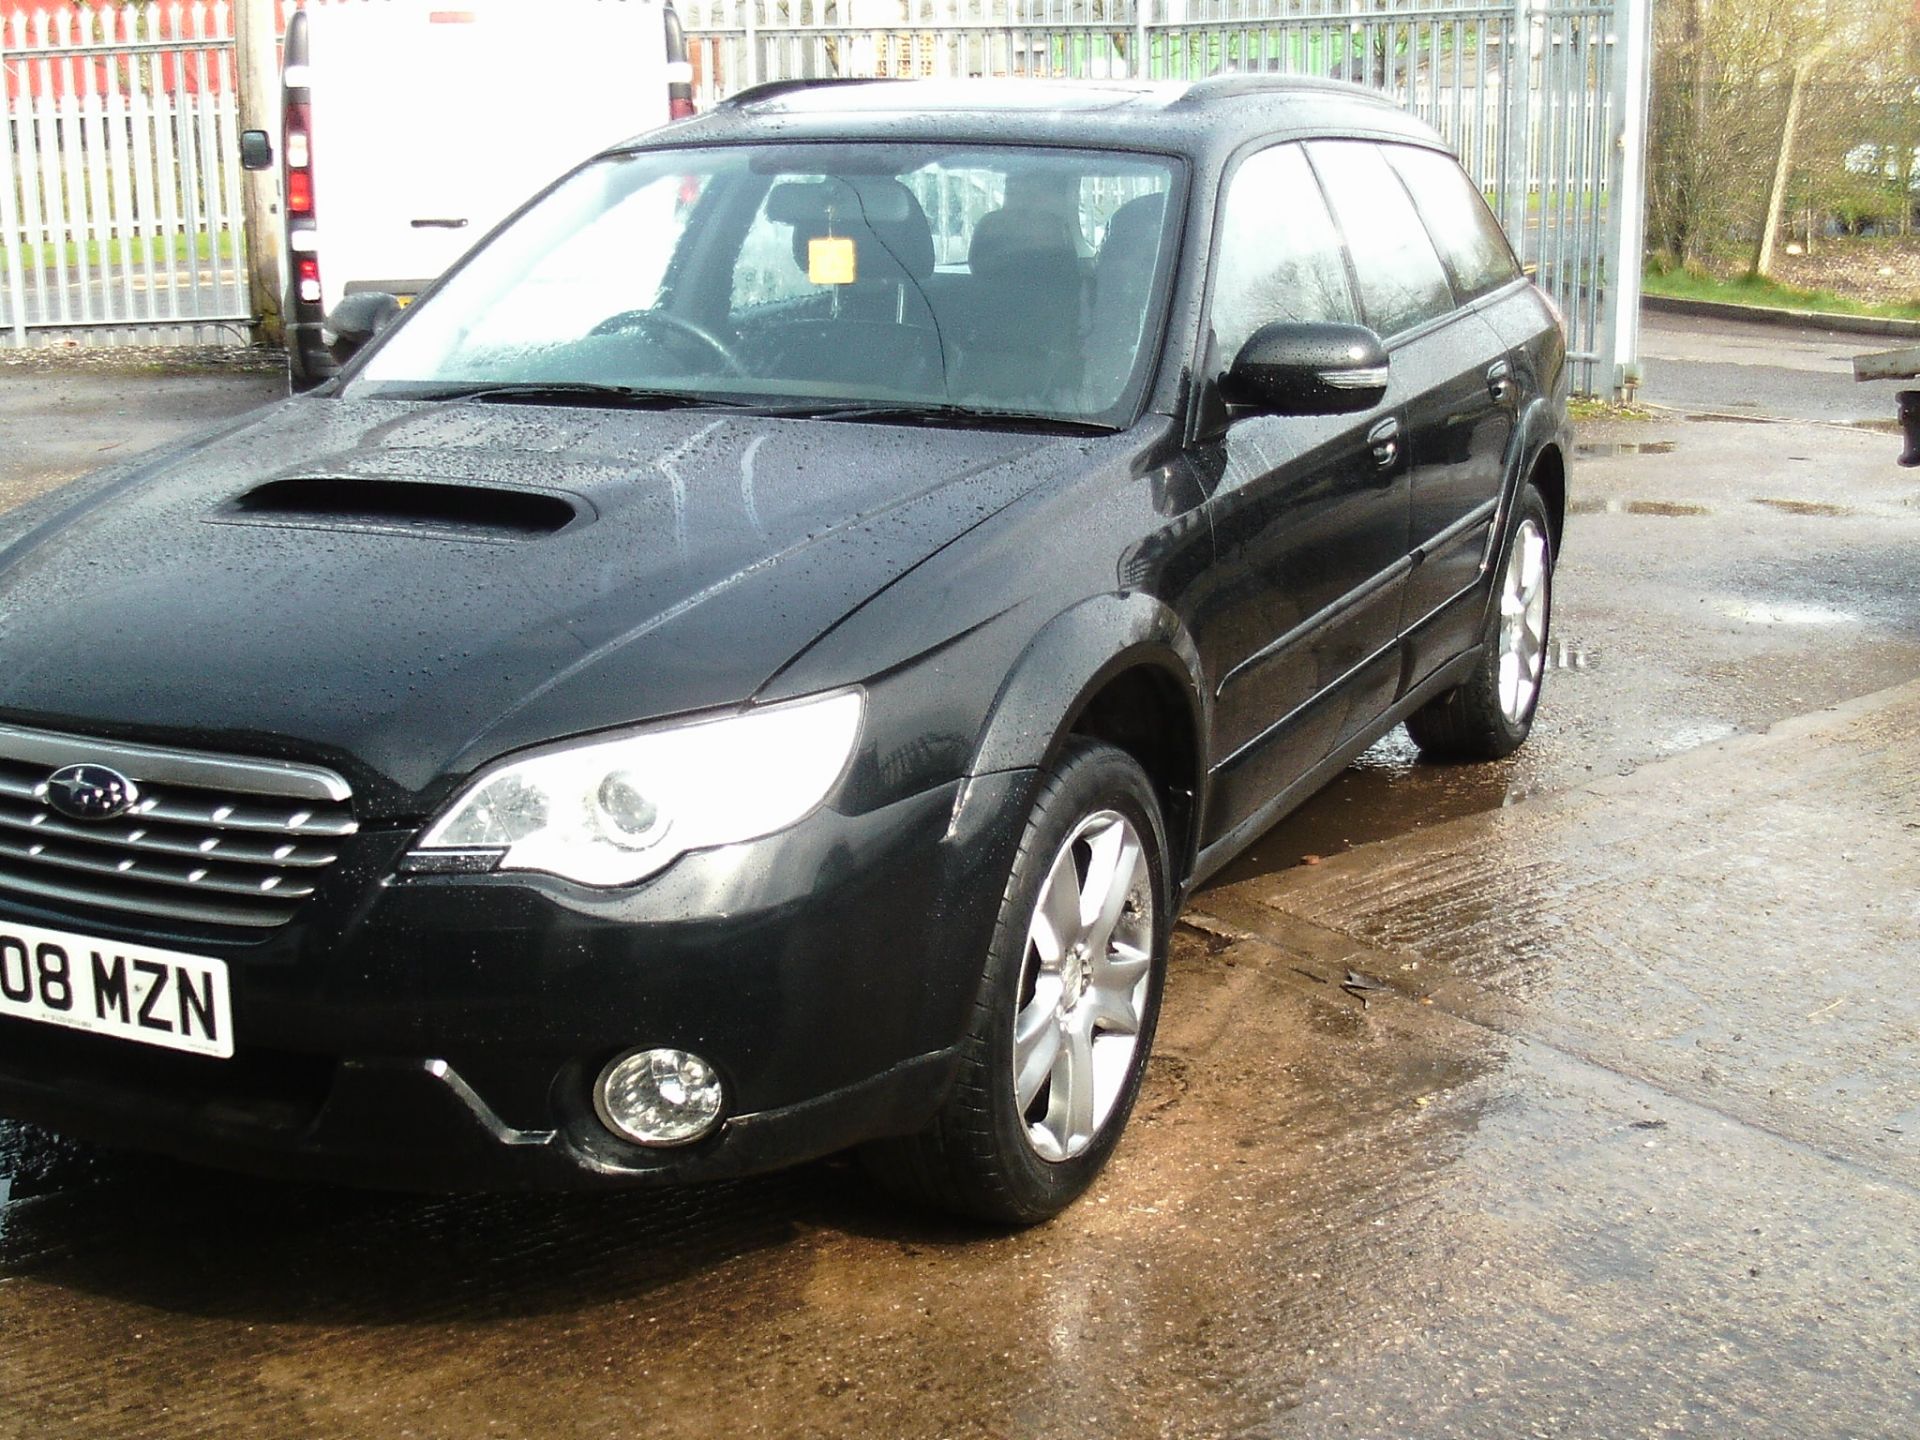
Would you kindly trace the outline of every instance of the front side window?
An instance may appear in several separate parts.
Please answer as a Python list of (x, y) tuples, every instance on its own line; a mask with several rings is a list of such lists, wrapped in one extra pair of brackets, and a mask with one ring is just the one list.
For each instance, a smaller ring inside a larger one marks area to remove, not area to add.
[(1405, 183), (1433, 239), (1452, 270), (1464, 298), (1476, 298), (1517, 278), (1519, 270), (1506, 237), (1483, 197), (1454, 160), (1440, 152), (1395, 145), (1385, 152)]
[(562, 182), (454, 273), (371, 356), (346, 393), (401, 397), (510, 386), (598, 387), (730, 404), (947, 407), (1100, 424), (1124, 424), (1135, 407), (1160, 336), (1181, 170), (1173, 159), (1093, 151), (1007, 147), (825, 143), (642, 151), (595, 161)]
[(1351, 253), (1366, 322), (1385, 338), (1449, 313), (1456, 304), (1446, 271), (1405, 189), (1377, 146), (1367, 142), (1337, 141), (1312, 143), (1310, 153)]
[(1300, 146), (1288, 144), (1253, 154), (1234, 173), (1225, 197), (1211, 315), (1219, 366), (1226, 368), (1257, 329), (1272, 322), (1357, 322), (1357, 315), (1339, 238), (1318, 184)]

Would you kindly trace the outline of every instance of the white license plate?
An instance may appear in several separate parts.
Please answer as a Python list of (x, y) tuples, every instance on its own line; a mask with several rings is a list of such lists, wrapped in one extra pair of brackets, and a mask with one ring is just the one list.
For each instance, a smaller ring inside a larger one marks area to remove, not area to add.
[(224, 961), (0, 921), (0, 1014), (155, 1046), (224, 1058), (234, 1054), (228, 969)]

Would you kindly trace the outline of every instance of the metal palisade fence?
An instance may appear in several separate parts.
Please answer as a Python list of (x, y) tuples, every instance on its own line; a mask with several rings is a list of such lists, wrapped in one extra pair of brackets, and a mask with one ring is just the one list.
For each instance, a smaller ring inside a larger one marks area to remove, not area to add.
[[(1196, 78), (1228, 70), (1332, 76), (1381, 90), (1434, 126), (1484, 187), (1528, 264), (1567, 317), (1579, 390), (1606, 395), (1635, 378), (1650, 0), (896, 0), (677, 0), (687, 32), (703, 106), (762, 81), (841, 76)], [(0, 52), (11, 144), (0, 148), (0, 344), (106, 341), (190, 342), (238, 333), (248, 318), (228, 4), (154, 0), (143, 7), (57, 8), (0, 19)]]
[(241, 219), (231, 16), (227, 4), (157, 2), (141, 6), (59, 7), (0, 15), (0, 59), (9, 142), (0, 152), (0, 344), (71, 343), (169, 344), (245, 340), (251, 313)]

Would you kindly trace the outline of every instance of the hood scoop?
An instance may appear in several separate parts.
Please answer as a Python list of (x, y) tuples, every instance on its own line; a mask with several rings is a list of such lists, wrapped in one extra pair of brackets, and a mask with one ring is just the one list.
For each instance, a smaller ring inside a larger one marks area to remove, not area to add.
[(339, 477), (306, 477), (271, 480), (244, 494), (206, 518), (215, 523), (390, 534), (479, 543), (512, 543), (544, 538), (590, 518), (585, 503), (560, 493), (455, 482)]

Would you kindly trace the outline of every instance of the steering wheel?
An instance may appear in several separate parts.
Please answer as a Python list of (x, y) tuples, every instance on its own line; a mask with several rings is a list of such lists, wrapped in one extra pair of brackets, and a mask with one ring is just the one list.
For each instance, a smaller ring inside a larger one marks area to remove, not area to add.
[(723, 341), (704, 326), (673, 314), (654, 309), (635, 309), (618, 313), (596, 324), (588, 333), (593, 336), (610, 335), (624, 331), (658, 326), (684, 338), (695, 341), (718, 361), (725, 372), (731, 375), (745, 377), (748, 373), (745, 366)]

